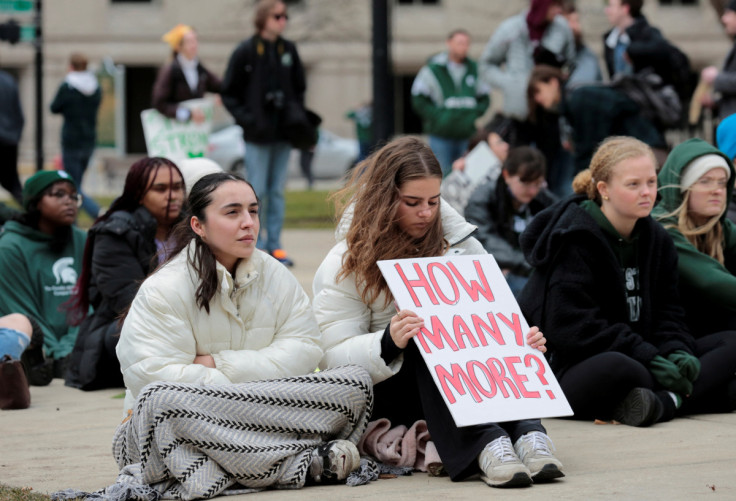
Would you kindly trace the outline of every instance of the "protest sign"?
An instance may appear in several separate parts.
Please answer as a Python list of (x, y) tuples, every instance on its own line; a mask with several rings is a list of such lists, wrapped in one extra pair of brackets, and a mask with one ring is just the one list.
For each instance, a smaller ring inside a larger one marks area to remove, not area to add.
[(191, 120), (187, 122), (181, 122), (167, 118), (154, 109), (148, 109), (141, 112), (141, 117), (146, 145), (148, 155), (165, 157), (175, 162), (185, 159), (205, 156), (212, 126), (212, 119), (214, 111), (213, 100), (203, 98), (181, 102), (180, 106), (192, 109), (196, 108), (203, 111), (205, 118), (204, 122), (198, 123)]
[(572, 411), (543, 354), (525, 344), (529, 327), (494, 258), (490, 255), (457, 256), (449, 255), (442, 257), (379, 261), (378, 265), (389, 286), (399, 308), (413, 311), (424, 319), (424, 327), (414, 339), (454, 419), (457, 426), (535, 418), (572, 415)]

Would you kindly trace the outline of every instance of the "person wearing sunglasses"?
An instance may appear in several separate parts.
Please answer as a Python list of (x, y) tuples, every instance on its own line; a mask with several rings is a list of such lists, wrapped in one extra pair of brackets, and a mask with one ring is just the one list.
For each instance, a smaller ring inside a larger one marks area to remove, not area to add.
[(65, 313), (59, 308), (71, 295), (80, 272), (86, 237), (86, 233), (74, 225), (81, 202), (75, 182), (66, 171), (40, 171), (29, 178), (23, 187), (22, 196), (24, 212), (4, 225), (0, 241), (0, 315), (20, 313), (28, 317), (43, 334), (43, 343), (34, 350), (23, 353), (31, 384), (48, 384), (52, 377), (62, 377), (77, 336), (77, 328), (68, 325)]
[(222, 101), (235, 120), (242, 128), (246, 145), (245, 160), (247, 176), (263, 205), (261, 234), (258, 240), (258, 248), (266, 251), (286, 266), (293, 266), (293, 262), (282, 248), (280, 238), (285, 212), (284, 192), (291, 146), (290, 139), (295, 140), (294, 133), (307, 118), (304, 106), (304, 95), (306, 87), (305, 75), (295, 43), (281, 37), (288, 20), (286, 5), (281, 0), (262, 0), (257, 4), (254, 19), (256, 34), (242, 42), (231, 55), (223, 82)]

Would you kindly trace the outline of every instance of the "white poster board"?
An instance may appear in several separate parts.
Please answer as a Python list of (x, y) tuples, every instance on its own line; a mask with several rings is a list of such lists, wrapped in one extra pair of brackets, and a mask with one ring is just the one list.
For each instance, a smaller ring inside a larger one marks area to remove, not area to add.
[(496, 177), (500, 172), (500, 163), (491, 150), (486, 141), (481, 141), (465, 156), (465, 162), (464, 173), (473, 185), (480, 184), (487, 176)]
[(154, 109), (148, 109), (141, 112), (141, 117), (146, 145), (148, 155), (164, 157), (176, 162), (184, 159), (202, 157), (206, 155), (214, 110), (214, 103), (211, 99), (203, 98), (181, 102), (180, 106), (192, 109), (196, 108), (203, 111), (205, 118), (204, 122), (198, 123), (191, 120), (187, 122), (180, 122), (166, 117)]
[(543, 354), (525, 343), (529, 327), (494, 258), (490, 255), (455, 256), (379, 261), (378, 265), (389, 286), (399, 308), (413, 311), (424, 319), (424, 328), (414, 339), (457, 425), (461, 426), (524, 419), (573, 415), (572, 411)]

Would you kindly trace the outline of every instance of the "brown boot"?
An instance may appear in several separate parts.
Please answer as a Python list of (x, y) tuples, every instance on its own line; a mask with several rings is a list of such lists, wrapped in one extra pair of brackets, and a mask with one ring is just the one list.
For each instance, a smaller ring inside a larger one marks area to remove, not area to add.
[(30, 394), (28, 382), (21, 362), (12, 358), (6, 354), (0, 361), (0, 409), (24, 409), (30, 407)]

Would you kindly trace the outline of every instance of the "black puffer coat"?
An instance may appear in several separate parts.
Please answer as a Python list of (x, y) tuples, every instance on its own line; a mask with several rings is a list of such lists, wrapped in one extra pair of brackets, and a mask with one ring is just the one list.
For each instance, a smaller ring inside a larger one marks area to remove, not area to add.
[(154, 270), (157, 264), (155, 237), (157, 222), (147, 209), (140, 205), (134, 212), (117, 211), (106, 220), (94, 225), (89, 231), (88, 240), (92, 253), (89, 299), (94, 311), (82, 321), (71, 359), (65, 384), (85, 390), (124, 386), (119, 364), (115, 355), (115, 350), (121, 326), (118, 321), (119, 316), (127, 310), (141, 284), (148, 274)]

